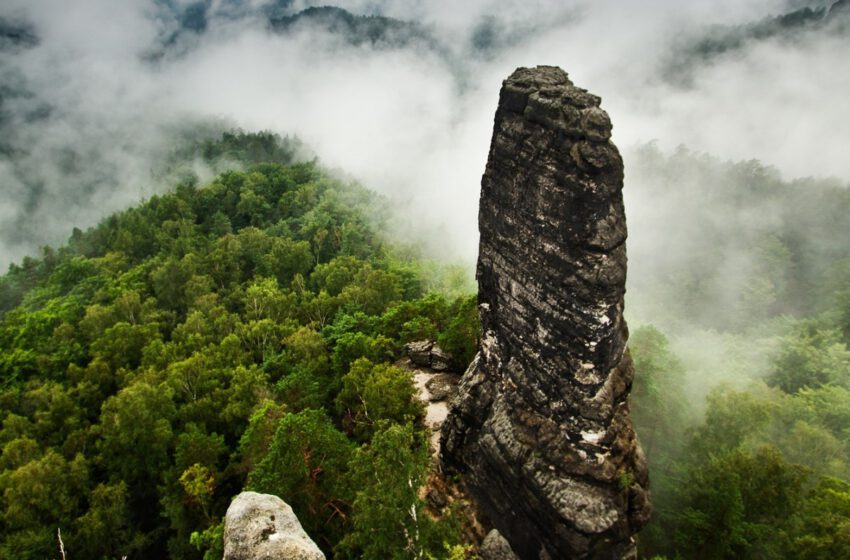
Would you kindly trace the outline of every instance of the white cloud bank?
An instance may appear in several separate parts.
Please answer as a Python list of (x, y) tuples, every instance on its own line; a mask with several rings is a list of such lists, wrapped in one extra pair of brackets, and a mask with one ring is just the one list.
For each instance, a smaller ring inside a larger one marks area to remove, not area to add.
[[(187, 39), (155, 63), (145, 56), (176, 28), (160, 2), (99, 0), (5, 0), (0, 16), (32, 22), (41, 41), (35, 48), (0, 54), (1, 75), (25, 86), (32, 95), (7, 98), (2, 104), (17, 167), (0, 159), (0, 266), (46, 245), (63, 242), (73, 226), (85, 226), (160, 189), (151, 180), (151, 166), (166, 156), (176, 127), (187, 119), (222, 118), (246, 130), (269, 129), (282, 134), (297, 134), (318, 153), (325, 164), (339, 168), (394, 199), (435, 251), (472, 262), (477, 246), (477, 200), (500, 82), (519, 65), (555, 64), (568, 71), (576, 84), (599, 94), (614, 123), (614, 141), (623, 148), (656, 138), (665, 149), (681, 144), (728, 159), (759, 159), (778, 168), (786, 177), (831, 175), (849, 180), (850, 76), (847, 35), (812, 32), (791, 40), (767, 39), (693, 67), (691, 84), (684, 88), (665, 78), (673, 48), (685, 38), (705, 33), (708, 25), (735, 25), (786, 11), (789, 4), (776, 0), (704, 2), (557, 1), (348, 1), (338, 5), (359, 14), (377, 13), (421, 23), (445, 47), (437, 52), (416, 41), (401, 49), (351, 45), (321, 30), (303, 28), (283, 35), (269, 32), (258, 17), (210, 20), (205, 34)], [(497, 49), (484, 52), (471, 46), (484, 21), (505, 42)], [(21, 182), (22, 173), (38, 181)], [(296, 1), (294, 9), (314, 3)]]

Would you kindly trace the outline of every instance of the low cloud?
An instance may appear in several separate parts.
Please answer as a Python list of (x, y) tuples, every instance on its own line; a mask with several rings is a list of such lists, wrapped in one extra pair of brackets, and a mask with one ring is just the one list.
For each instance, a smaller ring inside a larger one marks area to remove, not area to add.
[[(299, 135), (331, 167), (342, 170), (396, 201), (401, 215), (413, 217), (413, 231), (436, 254), (473, 263), (477, 247), (477, 201), (500, 83), (518, 65), (554, 64), (565, 68), (577, 84), (601, 95), (615, 125), (614, 139), (626, 153), (627, 175), (632, 146), (655, 139), (667, 151), (680, 144), (731, 159), (757, 158), (775, 167), (786, 177), (831, 175), (850, 180), (850, 159), (845, 157), (850, 110), (843, 77), (850, 75), (846, 33), (816, 30), (787, 41), (782, 35), (756, 41), (710, 60), (695, 60), (686, 86), (668, 76), (671, 48), (718, 31), (716, 26), (744, 25), (797, 7), (782, 1), (714, 2), (532, 2), (480, 0), (465, 3), (357, 0), (338, 4), (356, 14), (376, 14), (416, 23), (429, 39), (355, 44), (324, 26), (303, 22), (282, 33), (271, 32), (264, 15), (268, 2), (89, 1), (72, 6), (57, 0), (10, 0), (0, 10), (3, 20), (29, 22), (38, 38), (36, 46), (0, 51), (0, 76), (14, 91), (2, 93), (3, 130), (8, 132), (0, 164), (0, 265), (4, 266), (43, 245), (61, 243), (75, 226), (84, 227), (161, 189), (157, 172), (180, 135), (189, 136), (211, 121), (210, 130), (227, 125)], [(207, 6), (201, 32), (181, 26), (181, 16), (194, 6)], [(314, 2), (277, 2), (279, 11), (294, 14)], [(632, 230), (633, 244), (656, 234)], [(637, 209), (652, 202), (631, 199), (628, 203)]]

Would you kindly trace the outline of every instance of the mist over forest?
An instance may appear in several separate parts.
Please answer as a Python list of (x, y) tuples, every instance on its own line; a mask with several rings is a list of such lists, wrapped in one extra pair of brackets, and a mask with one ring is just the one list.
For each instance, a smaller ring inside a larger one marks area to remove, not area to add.
[[(125, 518), (118, 547), (94, 551), (102, 557), (167, 551), (175, 559), (216, 553), (223, 508), (242, 486), (283, 491), (270, 474), (273, 425), (290, 411), (327, 409), (329, 415), (286, 420), (324, 434), (346, 424), (339, 411), (354, 374), (392, 360), (416, 334), (440, 340), (461, 356), (475, 353), (471, 296), (478, 243), (478, 200), (501, 82), (518, 66), (559, 65), (575, 84), (600, 96), (624, 160), (629, 267), (626, 306), (637, 372), (633, 397), (637, 430), (649, 458), (656, 511), (639, 544), (648, 558), (836, 558), (850, 551), (850, 539), (832, 536), (830, 526), (850, 527), (850, 164), (847, 154), (850, 119), (850, 4), (846, 1), (771, 0), (676, 2), (474, 0), (469, 2), (357, 0), (325, 3), (295, 0), (87, 0), (70, 6), (55, 0), (5, 0), (0, 7), (0, 266), (10, 271), (0, 281), (2, 409), (0, 468), (1, 559), (53, 521), (96, 535), (95, 505)], [(205, 344), (215, 345), (221, 371), (240, 367), (265, 403), (242, 402), (237, 381), (222, 382), (234, 426), (219, 426), (175, 397), (163, 402), (144, 388), (161, 382), (180, 395), (178, 377), (190, 369)], [(97, 459), (75, 459), (110, 432), (103, 418), (121, 414), (118, 398), (131, 407), (157, 406), (169, 420), (170, 443), (151, 443), (160, 462), (127, 475), (119, 465), (128, 445), (117, 432), (97, 445)], [(62, 455), (69, 475), (68, 520), (19, 514), (27, 502), (11, 489), (52, 455)], [(340, 480), (365, 484), (351, 457), (379, 453), (368, 445), (374, 436), (415, 441), (415, 428), (394, 432), (382, 424), (339, 440)], [(342, 557), (368, 556), (358, 532), (343, 524), (324, 529), (310, 500), (301, 505), (321, 547)], [(182, 476), (197, 463), (223, 481), (209, 496), (183, 497)], [(54, 433), (41, 411), (79, 397), (74, 424)], [(286, 339), (280, 348), (250, 347), (230, 353), (228, 336)], [(128, 308), (135, 313), (128, 357), (111, 338)], [(462, 546), (453, 528), (436, 524), (428, 553), (443, 554), (441, 539)], [(322, 488), (322, 496), (357, 510), (351, 488)], [(117, 510), (143, 507), (162, 508), (162, 525)], [(416, 423), (403, 394), (386, 420)], [(230, 271), (215, 267), (226, 243), (239, 247)], [(272, 304), (251, 316), (247, 294), (261, 292)], [(180, 464), (191, 444), (215, 457)], [(776, 479), (787, 493), (763, 498)], [(79, 340), (58, 327), (83, 325)], [(408, 458), (424, 473), (427, 456)], [(74, 393), (83, 379), (98, 390)]]
[[(567, 69), (574, 81), (599, 93), (615, 124), (614, 140), (626, 153), (627, 170), (639, 145), (654, 140), (667, 153), (680, 145), (732, 161), (756, 159), (779, 170), (783, 178), (850, 176), (840, 137), (850, 109), (840, 81), (850, 63), (841, 55), (847, 32), (836, 14), (829, 20), (822, 5), (808, 18), (774, 21), (798, 7), (779, 2), (659, 3), (638, 6), (620, 2), (467, 2), (462, 7), (440, 2), (349, 2), (334, 10), (299, 2), (137, 2), (126, 4), (89, 1), (69, 12), (49, 1), (3, 3), (2, 91), (3, 265), (66, 239), (72, 227), (88, 227), (109, 213), (161, 190), (168, 157), (180, 144), (233, 127), (299, 136), (329, 167), (337, 168), (393, 199), (402, 215), (416, 210), (421, 238), (440, 237), (434, 248), (473, 263), (476, 249), (476, 203), (499, 83), (516, 67), (551, 63)], [(627, 177), (631, 208), (648, 203)], [(642, 231), (632, 231), (632, 246), (641, 242)]]

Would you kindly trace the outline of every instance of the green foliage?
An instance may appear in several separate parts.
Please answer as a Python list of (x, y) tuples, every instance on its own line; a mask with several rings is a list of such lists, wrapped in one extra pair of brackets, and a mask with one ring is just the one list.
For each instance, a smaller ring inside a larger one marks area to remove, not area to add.
[(443, 554), (445, 542), (456, 543), (458, 536), (450, 521), (435, 522), (424, 510), (424, 503), (417, 493), (424, 481), (424, 475), (428, 459), (428, 444), (426, 439), (411, 426), (383, 422), (378, 426), (370, 443), (355, 451), (351, 464), (352, 487), (359, 489), (352, 505), (352, 529), (335, 549), (335, 556), (342, 558), (387, 559), (421, 558), (429, 554)]
[(224, 522), (222, 521), (217, 524), (211, 526), (203, 531), (197, 531), (192, 533), (190, 537), (190, 543), (199, 550), (204, 552), (203, 556), (203, 560), (220, 560), (224, 554), (224, 544), (223, 540), (224, 532)]
[(387, 361), (393, 358), (394, 352), (394, 345), (391, 339), (381, 335), (375, 336), (369, 336), (361, 332), (347, 332), (336, 340), (332, 358), (332, 365), (334, 372), (338, 375), (344, 374), (357, 359), (367, 359), (377, 363)]
[(683, 325), (742, 333), (763, 321), (786, 315), (809, 317), (841, 307), (840, 301), (846, 302), (850, 223), (850, 191), (837, 180), (806, 178), (785, 182), (777, 170), (753, 160), (732, 163), (689, 150), (683, 146), (666, 155), (653, 142), (637, 149), (629, 159), (629, 187), (637, 199), (659, 201), (646, 207), (631, 206), (629, 220), (632, 231), (676, 233), (629, 244), (630, 307), (647, 309), (639, 314), (643, 320), (678, 319)]
[(321, 546), (326, 547), (332, 546), (339, 537), (350, 500), (350, 491), (346, 485), (346, 473), (353, 444), (334, 427), (329, 417), (321, 410), (308, 409), (298, 413), (285, 415), (279, 422), (266, 454), (250, 475), (247, 488), (260, 492), (277, 495), (291, 505), (308, 534), (320, 536)]
[(328, 403), (330, 395), (334, 388), (336, 378), (331, 371), (331, 364), (326, 341), (319, 333), (310, 328), (302, 327), (284, 340), (284, 350), (272, 366), (276, 370), (280, 369), (285, 372), (275, 387), (282, 400), (293, 409), (321, 408)]
[[(826, 380), (824, 384), (805, 384), (790, 393), (757, 381), (740, 390), (720, 386), (709, 394), (704, 420), (688, 430), (681, 419), (670, 422), (663, 416), (653, 417), (648, 405), (664, 405), (659, 396), (674, 395), (680, 377), (659, 374), (681, 368), (667, 350), (664, 338), (656, 329), (637, 329), (633, 341), (636, 375), (634, 396), (636, 425), (643, 441), (651, 441), (660, 428), (668, 441), (647, 447), (653, 483), (654, 519), (642, 534), (641, 547), (647, 556), (654, 554), (692, 558), (820, 558), (821, 550), (842, 550), (841, 533), (827, 533), (826, 524), (842, 525), (841, 500), (831, 501), (850, 475), (850, 450), (847, 444), (849, 390)], [(790, 364), (789, 356), (805, 356), (823, 364), (825, 358), (807, 349), (803, 352), (793, 345), (779, 345), (776, 363)], [(811, 479), (821, 477), (820, 489), (805, 495)], [(802, 330), (822, 340), (823, 331)]]
[(844, 481), (828, 477), (820, 479), (818, 484), (809, 494), (802, 509), (795, 520), (795, 526), (791, 533), (790, 556), (804, 560), (830, 560), (847, 557), (850, 552), (850, 484)]
[(282, 139), (270, 132), (250, 133), (245, 133), (241, 131), (224, 132), (220, 140), (205, 140), (198, 148), (201, 156), (208, 162), (212, 163), (224, 160), (237, 164), (242, 163), (258, 163), (271, 162), (283, 164), (291, 164), (298, 152), (304, 148), (301, 142), (296, 138), (288, 138)]
[(800, 508), (805, 470), (787, 462), (776, 448), (764, 446), (752, 451), (740, 448), (709, 457), (707, 462), (690, 470), (678, 495), (681, 511), (676, 534), (678, 550), (688, 558), (784, 558), (787, 539), (786, 522)]
[[(685, 398), (681, 389), (684, 376), (684, 367), (670, 350), (667, 338), (657, 329), (651, 326), (644, 326), (631, 333), (629, 346), (636, 373), (632, 394), (633, 405), (632, 410), (633, 419), (641, 439), (641, 443), (647, 455), (669, 458), (677, 451), (676, 445), (681, 439), (680, 434), (685, 422)], [(658, 461), (660, 466), (665, 461)]]
[(131, 514), (129, 508), (129, 496), (127, 486), (123, 481), (113, 485), (99, 484), (92, 490), (90, 507), (86, 514), (78, 518), (74, 541), (68, 543), (68, 548), (72, 546), (76, 553), (87, 558), (100, 559), (109, 559), (134, 554), (142, 547), (142, 536), (133, 534), (131, 526)]
[(98, 457), (104, 468), (119, 480), (123, 480), (132, 486), (145, 486), (157, 483), (159, 474), (169, 463), (168, 453), (172, 445), (173, 433), (172, 422), (176, 414), (171, 392), (165, 388), (152, 386), (144, 382), (138, 382), (122, 390), (105, 401), (99, 424)]
[(441, 347), (452, 355), (456, 369), (464, 370), (472, 361), (477, 350), (478, 340), (480, 336), (480, 323), (476, 296), (472, 295), (457, 299), (450, 308), (449, 313), (450, 319), (445, 329), (438, 337), (438, 342)]
[(769, 379), (770, 383), (789, 393), (794, 393), (803, 388), (815, 388), (830, 384), (850, 388), (850, 352), (842, 339), (840, 330), (818, 328), (817, 324), (804, 324), (782, 342), (781, 350), (774, 360), (773, 371)]
[(256, 465), (267, 454), (279, 422), (283, 416), (287, 414), (285, 405), (280, 405), (271, 400), (266, 400), (258, 405), (250, 417), (248, 425), (241, 436), (238, 447), (238, 452), (241, 457), (241, 470), (248, 472), (253, 471)]
[[(407, 373), (389, 366), (410, 336), (437, 336), (448, 326), (450, 302), (440, 295), (424, 293), (425, 279), (437, 286), (441, 276), (412, 257), (398, 255), (377, 230), (385, 209), (375, 195), (355, 184), (344, 184), (325, 174), (315, 162), (291, 163), (301, 145), (269, 135), (234, 133), (197, 148), (197, 155), (227, 170), (203, 188), (189, 181), (136, 207), (111, 216), (87, 232), (75, 230), (68, 245), (12, 266), (0, 285), (0, 557), (44, 559), (54, 555), (55, 527), (60, 527), (72, 558), (221, 558), (223, 516), (233, 496), (246, 485), (279, 494), (293, 505), (313, 538), (328, 552), (352, 529), (352, 430), (366, 442), (377, 420), (386, 418), (411, 428), (422, 417)], [(351, 364), (366, 357), (370, 368), (350, 372)], [(415, 468), (423, 474), (428, 465), (417, 461)]]
[(409, 372), (388, 364), (375, 364), (365, 358), (360, 358), (351, 364), (350, 370), (342, 379), (342, 389), (336, 399), (337, 412), (343, 417), (343, 426), (360, 441), (367, 442), (371, 439), (377, 428), (384, 420), (401, 425), (417, 423), (423, 418), (423, 405), (415, 398), (416, 390)]
[(67, 519), (72, 519), (74, 513), (78, 512), (82, 504), (83, 492), (88, 476), (88, 467), (82, 455), (76, 455), (71, 462), (52, 450), (48, 450), (44, 455), (13, 470), (4, 472), (0, 481), (0, 489), (3, 495), (3, 504), (2, 517), (4, 525), (12, 530), (34, 528), (44, 521), (56, 525)]

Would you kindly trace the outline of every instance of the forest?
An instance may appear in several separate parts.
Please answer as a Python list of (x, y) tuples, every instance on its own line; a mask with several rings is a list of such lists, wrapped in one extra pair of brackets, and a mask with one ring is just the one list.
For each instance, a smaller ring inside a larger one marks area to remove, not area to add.
[(850, 555), (850, 363), (850, 191), (838, 181), (806, 178), (786, 183), (776, 170), (754, 161), (728, 162), (681, 148), (666, 156), (651, 144), (641, 147), (633, 169), (632, 197), (655, 201), (650, 209), (630, 214), (632, 232), (627, 312), (632, 330), (629, 345), (637, 368), (631, 403), (636, 428), (650, 465), (654, 512), (652, 520), (638, 538), (645, 557), (713, 559), (726, 558), (842, 558)]
[[(455, 270), (412, 257), (409, 250), (389, 244), (378, 227), (383, 209), (377, 197), (359, 186), (334, 180), (314, 163), (254, 163), (257, 159), (288, 160), (291, 152), (277, 149), (272, 135), (225, 135), (222, 141), (200, 147), (204, 156), (217, 158), (225, 152), (248, 163), (244, 171), (228, 171), (203, 188), (187, 182), (134, 208), (110, 217), (88, 232), (75, 231), (66, 246), (13, 266), (1, 283), (0, 367), (2, 536), (0, 558), (52, 558), (58, 526), (70, 558), (221, 558), (222, 517), (231, 499), (244, 488), (285, 496), (312, 537), (328, 553), (340, 558), (399, 558), (442, 553), (459, 539), (456, 519), (403, 518), (412, 501), (424, 508), (416, 492), (428, 469), (430, 456), (410, 373), (392, 365), (408, 340), (437, 339), (461, 364), (471, 359), (479, 333), (475, 295), (460, 292)], [(407, 543), (404, 528), (414, 522), (421, 542)]]
[[(58, 527), (70, 558), (222, 558), (222, 518), (232, 498), (244, 489), (277, 494), (291, 504), (307, 532), (331, 558), (472, 558), (457, 510), (435, 517), (418, 491), (428, 476), (431, 461), (423, 415), (410, 374), (395, 365), (410, 340), (436, 339), (462, 370), (475, 354), (479, 331), (476, 297), (466, 268), (436, 260), (394, 239), (389, 223), (393, 210), (384, 199), (355, 183), (337, 178), (316, 161), (296, 161), (293, 141), (268, 134), (228, 133), (181, 156), (241, 163), (205, 185), (188, 175), (165, 193), (107, 218), (89, 231), (74, 230), (67, 244), (13, 264), (0, 281), (0, 559), (53, 558)], [(814, 179), (789, 183), (757, 162), (727, 163), (682, 149), (667, 156), (649, 144), (632, 173), (634, 193), (674, 202), (629, 214), (634, 239), (627, 309), (636, 374), (631, 407), (650, 468), (655, 516), (638, 538), (643, 557), (675, 559), (774, 558), (831, 559), (850, 557), (850, 199), (844, 186)], [(690, 223), (648, 267), (653, 244), (640, 236), (643, 222), (671, 223), (677, 213), (687, 215)], [(724, 264), (732, 261), (741, 274), (724, 274)]]

